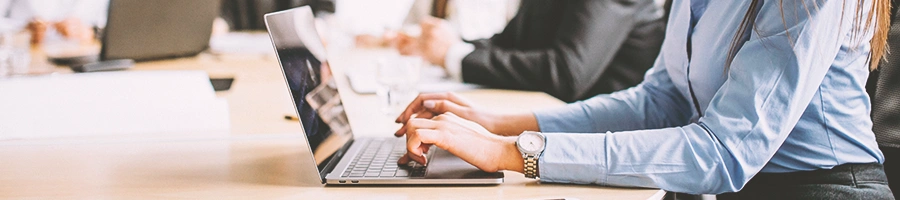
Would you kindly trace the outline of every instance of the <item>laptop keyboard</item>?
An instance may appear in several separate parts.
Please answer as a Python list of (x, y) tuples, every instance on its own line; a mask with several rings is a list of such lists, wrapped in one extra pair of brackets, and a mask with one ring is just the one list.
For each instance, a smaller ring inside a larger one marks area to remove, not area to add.
[(402, 139), (373, 139), (367, 143), (361, 153), (354, 158), (343, 173), (341, 177), (352, 177), (350, 178), (364, 177), (424, 177), (426, 167), (421, 165), (416, 162), (411, 162), (407, 165), (401, 166), (397, 164), (398, 159), (406, 153), (406, 141)]

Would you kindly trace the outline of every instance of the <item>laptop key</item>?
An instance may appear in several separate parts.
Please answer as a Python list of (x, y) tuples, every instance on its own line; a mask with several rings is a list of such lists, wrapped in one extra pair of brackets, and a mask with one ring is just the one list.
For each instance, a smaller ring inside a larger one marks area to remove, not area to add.
[(409, 174), (409, 172), (405, 170), (397, 170), (395, 176), (398, 177), (407, 177)]
[(368, 177), (378, 177), (380, 173), (376, 172), (368, 172), (363, 176)]

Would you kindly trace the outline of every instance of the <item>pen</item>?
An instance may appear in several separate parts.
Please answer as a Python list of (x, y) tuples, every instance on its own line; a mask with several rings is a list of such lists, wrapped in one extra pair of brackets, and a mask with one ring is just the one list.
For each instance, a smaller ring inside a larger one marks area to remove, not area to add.
[(299, 121), (299, 117), (298, 117), (291, 115), (284, 115), (284, 119), (290, 121)]

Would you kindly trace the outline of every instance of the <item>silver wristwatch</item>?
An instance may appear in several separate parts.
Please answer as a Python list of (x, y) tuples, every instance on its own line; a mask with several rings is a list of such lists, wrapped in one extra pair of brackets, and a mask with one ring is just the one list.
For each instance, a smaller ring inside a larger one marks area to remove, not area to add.
[(538, 169), (538, 160), (545, 147), (545, 138), (543, 134), (538, 132), (530, 131), (526, 131), (519, 135), (516, 144), (518, 149), (522, 154), (524, 161), (524, 173), (527, 178), (538, 178), (539, 174), (537, 173)]

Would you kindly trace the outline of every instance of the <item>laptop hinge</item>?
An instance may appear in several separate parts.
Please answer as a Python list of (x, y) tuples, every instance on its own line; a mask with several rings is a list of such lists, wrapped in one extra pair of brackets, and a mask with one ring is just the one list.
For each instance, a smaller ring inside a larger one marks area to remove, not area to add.
[(354, 141), (352, 138), (346, 144), (326, 159), (326, 161), (317, 166), (320, 170), (320, 174), (321, 180), (323, 184), (327, 181), (325, 177), (332, 172), (343, 156), (351, 146)]

